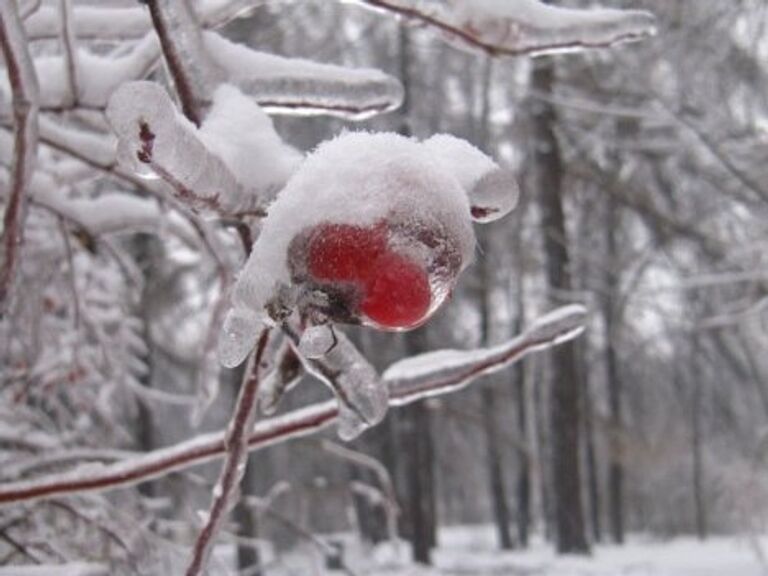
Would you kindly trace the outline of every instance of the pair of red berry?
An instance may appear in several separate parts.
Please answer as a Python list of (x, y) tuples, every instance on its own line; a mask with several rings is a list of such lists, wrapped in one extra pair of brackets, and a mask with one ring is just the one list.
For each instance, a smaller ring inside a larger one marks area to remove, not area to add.
[(432, 297), (428, 275), (424, 267), (412, 259), (392, 250), (388, 244), (388, 233), (386, 224), (381, 223), (369, 228), (344, 224), (324, 224), (314, 230), (308, 244), (306, 258), (308, 273), (318, 282), (335, 282), (353, 284), (360, 295), (359, 312), (380, 327), (388, 329), (406, 329), (420, 324), (426, 317), (429, 311)]

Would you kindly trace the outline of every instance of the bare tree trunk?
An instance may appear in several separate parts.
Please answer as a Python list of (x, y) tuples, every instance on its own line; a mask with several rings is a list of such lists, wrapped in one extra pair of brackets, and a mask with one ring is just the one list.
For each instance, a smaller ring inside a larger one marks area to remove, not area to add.
[(481, 389), (483, 424), (486, 441), (486, 454), (489, 477), (489, 487), (492, 498), (493, 514), (501, 549), (508, 550), (514, 548), (510, 528), (510, 512), (508, 506), (502, 466), (498, 427), (494, 406), (496, 402), (493, 388), (487, 385)]
[[(592, 535), (595, 542), (601, 541), (602, 537), (600, 492), (599, 486), (596, 453), (594, 442), (594, 421), (592, 397), (590, 390), (590, 382), (585, 362), (582, 362), (584, 420), (585, 442), (587, 466), (587, 476), (589, 500), (589, 507)], [(583, 351), (580, 357), (584, 357)]]
[[(589, 547), (586, 536), (582, 501), (580, 455), (580, 388), (578, 384), (578, 366), (575, 344), (571, 342), (553, 349), (553, 374), (551, 408), (553, 478), (557, 548), (560, 553), (589, 553)], [(538, 171), (539, 186), (537, 192), (541, 208), (547, 266), (547, 280), (552, 294), (569, 291), (572, 287), (562, 195), (563, 166), (558, 143), (554, 130), (557, 120), (554, 108), (550, 103), (539, 101), (533, 119), (535, 148), (533, 154)], [(537, 62), (533, 75), (533, 86), (539, 93), (550, 94), (554, 85), (554, 70), (551, 60)]]
[[(617, 233), (621, 225), (621, 216), (618, 203), (612, 194), (606, 201), (606, 214), (604, 226), (604, 237), (606, 253), (603, 311), (605, 334), (605, 357), (610, 415), (610, 420), (608, 490), (610, 529), (613, 541), (618, 544), (623, 544), (625, 537), (623, 446), (620, 441), (623, 426), (622, 405), (623, 389), (617, 353), (617, 342), (620, 324), (620, 312), (617, 307), (619, 296), (619, 261), (617, 241)], [(632, 140), (638, 131), (637, 121), (633, 119), (620, 119), (617, 123), (617, 144)], [(616, 150), (615, 166), (617, 173), (621, 168), (621, 158)]]
[[(517, 503), (517, 516), (518, 536), (520, 544), (523, 548), (527, 548), (529, 541), (529, 536), (531, 521), (531, 461), (533, 448), (531, 444), (528, 432), (528, 421), (529, 417), (527, 400), (524, 364), (520, 362), (514, 369), (513, 379), (517, 404), (517, 418), (518, 432), (521, 443), (528, 449), (519, 451), (519, 466), (516, 485)], [(521, 308), (518, 313), (521, 318), (522, 315)]]
[[(140, 384), (148, 388), (152, 387), (153, 370), (152, 347), (149, 328), (150, 316), (147, 312), (151, 305), (151, 279), (156, 273), (156, 252), (158, 239), (148, 234), (140, 233), (135, 235), (132, 246), (135, 260), (144, 278), (144, 284), (138, 309), (142, 321), (143, 329), (142, 337), (147, 347), (147, 352), (144, 360), (148, 368), (146, 372), (139, 377)], [(138, 404), (137, 419), (137, 442), (140, 449), (145, 452), (149, 452), (155, 448), (155, 440), (153, 415), (151, 409), (141, 400)], [(143, 482), (138, 488), (141, 494), (148, 497), (154, 496), (156, 491), (156, 482)]]
[[(500, 548), (504, 550), (512, 549), (513, 543), (510, 527), (510, 514), (502, 461), (502, 453), (499, 437), (500, 433), (495, 411), (495, 407), (497, 403), (495, 389), (491, 386), (485, 386), (481, 392), (481, 406), (486, 444), (486, 458), (493, 515), (498, 535)], [(484, 345), (492, 345), (491, 322), (492, 313), (490, 305), (491, 296), (494, 289), (494, 277), (490, 260), (494, 254), (490, 239), (495, 229), (492, 225), (481, 228), (478, 232), (481, 242), (486, 248), (484, 256), (480, 258), (478, 263), (480, 279), (479, 299), (481, 318), (481, 338)], [(490, 89), (493, 70), (491, 57), (486, 56), (483, 62), (480, 91), (481, 107), (476, 130), (478, 147), (487, 151), (490, 140)]]
[(703, 451), (702, 438), (703, 434), (702, 427), (703, 389), (698, 364), (699, 346), (695, 341), (692, 348), (691, 361), (692, 390), (691, 415), (692, 473), (695, 523), (697, 535), (700, 540), (705, 540), (708, 536), (708, 523), (706, 501), (704, 491)]
[(401, 437), (401, 449), (405, 454), (407, 465), (407, 503), (403, 516), (408, 528), (408, 537), (412, 546), (412, 557), (415, 562), (423, 564), (431, 564), (431, 549), (436, 545), (436, 494), (434, 486), (434, 449), (431, 428), (431, 413), (425, 402), (421, 401), (406, 409), (404, 416), (406, 426)]

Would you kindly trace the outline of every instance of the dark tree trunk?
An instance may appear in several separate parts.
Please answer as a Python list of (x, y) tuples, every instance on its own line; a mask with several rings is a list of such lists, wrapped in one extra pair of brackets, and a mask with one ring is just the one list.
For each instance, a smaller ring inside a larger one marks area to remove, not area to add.
[[(585, 442), (587, 465), (587, 476), (589, 499), (589, 508), (593, 540), (598, 543), (602, 538), (600, 491), (599, 486), (596, 454), (594, 440), (594, 423), (592, 397), (590, 390), (590, 383), (585, 362), (582, 362), (583, 395)], [(585, 353), (581, 353), (582, 360)]]
[(700, 540), (705, 540), (708, 536), (708, 523), (706, 502), (704, 492), (703, 447), (702, 438), (703, 434), (702, 427), (703, 393), (703, 387), (701, 382), (698, 364), (699, 360), (698, 356), (699, 352), (698, 343), (694, 343), (691, 358), (692, 393), (691, 412), (692, 471), (695, 522), (697, 535)]
[(489, 487), (492, 498), (493, 514), (501, 549), (506, 550), (512, 549), (513, 543), (510, 528), (510, 514), (507, 501), (502, 465), (499, 435), (494, 406), (496, 402), (493, 388), (487, 385), (481, 389), (483, 424), (486, 441), (486, 454), (489, 479)]
[[(138, 309), (138, 313), (142, 320), (143, 330), (142, 336), (147, 348), (147, 353), (143, 360), (147, 366), (147, 371), (139, 377), (140, 385), (151, 389), (153, 373), (152, 364), (152, 346), (149, 329), (151, 300), (151, 279), (156, 273), (157, 250), (159, 249), (157, 238), (148, 234), (140, 233), (134, 237), (132, 245), (135, 260), (144, 277), (144, 284)], [(137, 443), (142, 452), (149, 452), (155, 448), (154, 427), (153, 413), (144, 401), (138, 401)], [(150, 498), (156, 494), (156, 482), (143, 482), (138, 487), (139, 493)]]
[[(520, 544), (523, 548), (527, 548), (529, 541), (529, 535), (531, 519), (531, 498), (530, 469), (531, 455), (528, 450), (519, 450), (519, 466), (516, 485), (517, 501), (517, 516), (518, 536)], [(524, 365), (521, 361), (514, 368), (514, 383), (516, 392), (518, 433), (521, 442), (524, 446), (529, 447), (527, 401), (525, 387)]]
[[(434, 467), (435, 463), (434, 444), (431, 427), (431, 412), (424, 400), (403, 409), (400, 418), (401, 428), (399, 436), (400, 456), (404, 460), (405, 476), (405, 504), (402, 516), (403, 532), (411, 543), (413, 561), (423, 564), (431, 564), (431, 550), (436, 544), (436, 492), (434, 484)], [(405, 334), (406, 352), (408, 357), (426, 351), (423, 329)]]
[(408, 537), (412, 547), (412, 557), (415, 562), (423, 564), (431, 564), (431, 550), (436, 542), (436, 530), (434, 476), (433, 470), (434, 451), (431, 433), (430, 411), (424, 402), (420, 402), (407, 409), (405, 417), (406, 425), (401, 441), (402, 449), (409, 451), (406, 455), (407, 467), (407, 505), (404, 511), (404, 519), (407, 525)]
[[(502, 463), (502, 455), (499, 437), (499, 428), (495, 412), (496, 396), (492, 386), (489, 382), (481, 390), (481, 406), (486, 447), (486, 462), (492, 506), (492, 510), (501, 549), (507, 550), (513, 547), (510, 525), (510, 514), (508, 503)], [(477, 264), (480, 277), (479, 298), (481, 322), (481, 338), (485, 346), (491, 344), (490, 331), (491, 314), (490, 305), (490, 299), (493, 286), (493, 280), (488, 259), (492, 253), (488, 241), (487, 227), (481, 237), (486, 248), (485, 254)], [(487, 93), (487, 77), (483, 84)]]
[[(553, 364), (551, 410), (554, 505), (555, 509), (555, 527), (558, 551), (562, 553), (589, 553), (582, 503), (580, 457), (580, 388), (578, 384), (578, 366), (575, 343), (571, 342), (554, 348), (552, 352)], [(563, 164), (557, 139), (554, 131), (557, 120), (553, 105), (540, 101), (536, 106), (533, 123), (535, 147), (533, 155), (538, 171), (538, 195), (541, 211), (547, 267), (547, 280), (552, 294), (566, 292), (572, 289), (562, 192)], [(541, 93), (551, 94), (555, 74), (551, 60), (537, 62), (533, 75), (533, 87)]]
[[(612, 196), (607, 199), (604, 229), (606, 253), (605, 276), (605, 296), (603, 300), (603, 313), (605, 333), (605, 358), (610, 416), (609, 459), (608, 482), (608, 501), (611, 536), (615, 543), (623, 544), (625, 536), (623, 447), (620, 440), (623, 426), (622, 405), (622, 384), (617, 352), (617, 343), (620, 321), (617, 303), (619, 292), (619, 263), (617, 241), (617, 234), (621, 224), (621, 217), (616, 199)], [(637, 131), (637, 121), (633, 119), (620, 119), (617, 124), (617, 142), (631, 141)], [(621, 159), (617, 150), (616, 155), (616, 171), (620, 170)]]

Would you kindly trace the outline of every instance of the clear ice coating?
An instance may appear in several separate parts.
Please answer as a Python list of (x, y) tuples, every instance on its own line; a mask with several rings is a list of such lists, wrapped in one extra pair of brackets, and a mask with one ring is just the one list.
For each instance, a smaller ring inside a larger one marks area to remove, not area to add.
[(301, 337), (298, 348), (299, 353), (305, 358), (314, 359), (325, 356), (336, 344), (336, 338), (334, 331), (330, 325), (325, 324), (321, 325), (311, 326), (304, 331)]
[(262, 325), (261, 319), (249, 309), (236, 308), (229, 311), (225, 319), (218, 341), (218, 352), (219, 360), (224, 367), (234, 368), (243, 362), (252, 349)]
[(211, 31), (203, 34), (205, 44), (216, 65), (226, 72), (228, 79), (271, 113), (294, 115), (332, 115), (354, 120), (361, 120), (396, 108), (402, 103), (404, 91), (400, 82), (395, 78), (375, 69), (356, 69), (255, 51), (243, 45), (234, 43)]
[(411, 20), (434, 25), (443, 30), (447, 39), (465, 48), (509, 55), (533, 54), (538, 55), (606, 46), (639, 39), (654, 34), (656, 30), (656, 19), (647, 11), (603, 8), (578, 9), (549, 5), (537, 0), (376, 0), (357, 0), (362, 4), (376, 9), (389, 8), (407, 16)]
[(519, 197), (519, 189), (515, 178), (511, 171), (504, 169), (499, 169), (490, 172), (478, 180), (469, 193), (472, 217), (476, 222), (485, 223), (494, 221), (503, 217), (513, 210), (517, 204)]
[(209, 149), (201, 138), (199, 130), (177, 111), (165, 90), (157, 83), (146, 81), (124, 83), (111, 96), (107, 109), (107, 117), (118, 139), (118, 162), (143, 178), (160, 177), (169, 182), (176, 196), (194, 210), (205, 213), (233, 212), (250, 208), (257, 198), (243, 187), (223, 160)]
[(305, 358), (305, 365), (308, 371), (329, 386), (336, 396), (339, 404), (338, 433), (340, 438), (346, 441), (353, 439), (368, 428), (377, 424), (384, 418), (388, 407), (388, 389), (372, 365), (368, 362), (342, 332), (336, 331), (336, 345), (326, 355), (319, 359)]
[(585, 306), (578, 304), (571, 304), (554, 310), (538, 318), (526, 332), (530, 340), (540, 340), (545, 341), (551, 346), (565, 342), (574, 338), (584, 331), (588, 311)]

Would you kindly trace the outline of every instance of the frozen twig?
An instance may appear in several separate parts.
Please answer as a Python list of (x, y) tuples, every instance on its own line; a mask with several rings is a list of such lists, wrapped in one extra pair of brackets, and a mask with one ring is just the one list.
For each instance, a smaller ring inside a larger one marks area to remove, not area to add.
[(357, 0), (364, 6), (393, 13), (409, 21), (437, 29), (464, 46), (496, 56), (539, 55), (549, 53), (610, 46), (619, 43), (638, 39), (655, 33), (655, 20), (652, 14), (643, 11), (606, 9), (572, 9), (547, 5), (537, 0), (517, 0), (506, 5), (499, 2), (467, 0)]
[(264, 353), (268, 345), (270, 330), (264, 329), (259, 338), (250, 368), (246, 370), (245, 375), (224, 443), (226, 448), (226, 457), (220, 476), (213, 493), (213, 501), (204, 525), (195, 543), (191, 560), (186, 572), (186, 576), (198, 576), (205, 568), (214, 542), (227, 514), (235, 502), (235, 496), (244, 472), (248, 454), (248, 440), (256, 416), (257, 392), (260, 380), (264, 371)]
[(12, 96), (14, 123), (14, 155), (11, 168), (10, 186), (5, 200), (6, 206), (0, 250), (0, 317), (5, 310), (12, 286), (19, 257), (19, 249), (22, 241), (27, 201), (26, 196), (35, 161), (37, 145), (39, 99), (37, 78), (15, 1), (0, 2), (0, 47), (6, 63), (8, 78)]
[(379, 423), (385, 417), (388, 404), (387, 388), (374, 368), (343, 333), (336, 331), (336, 343), (325, 355), (318, 357), (308, 357), (301, 354), (299, 335), (289, 323), (284, 323), (283, 330), (293, 344), (302, 363), (307, 371), (329, 387), (335, 394), (339, 403), (339, 436), (346, 440), (351, 440), (366, 429)]
[(62, 41), (64, 48), (64, 54), (67, 72), (67, 77), (70, 99), (69, 105), (75, 106), (78, 100), (79, 91), (78, 72), (78, 57), (76, 43), (76, 37), (74, 29), (75, 24), (73, 16), (73, 4), (72, 0), (60, 0), (61, 19), (62, 27)]
[(160, 42), (164, 57), (178, 94), (184, 115), (198, 127), (203, 120), (202, 104), (210, 93), (213, 86), (209, 83), (210, 77), (216, 71), (202, 44), (201, 31), (188, 0), (147, 0), (152, 22)]
[[(418, 356), (396, 364), (384, 374), (383, 381), (390, 388), (390, 405), (405, 405), (426, 397), (455, 392), (486, 374), (509, 366), (532, 353), (576, 337), (582, 331), (587, 313), (582, 306), (567, 306), (541, 318), (520, 336), (500, 346), (485, 350), (454, 352), (445, 355), (445, 364), (434, 353)], [(109, 490), (139, 483), (221, 457), (228, 451), (224, 432), (208, 434), (111, 465), (82, 467), (71, 472), (52, 474), (22, 482), (0, 484), (0, 506), (49, 498), (57, 496)], [(339, 414), (337, 402), (332, 400), (319, 403), (258, 422), (248, 437), (248, 450), (255, 450), (319, 432), (335, 422)]]
[(217, 215), (234, 214), (245, 211), (256, 214), (264, 213), (260, 203), (260, 190), (246, 189), (224, 160), (213, 152), (203, 138), (204, 133), (198, 130), (176, 111), (172, 102), (162, 87), (153, 82), (140, 81), (125, 84), (112, 95), (107, 111), (107, 116), (119, 140), (118, 153), (121, 164), (139, 174), (147, 177), (158, 176), (170, 185), (174, 198), (192, 210)]
[(205, 46), (216, 66), (225, 74), (228, 81), (236, 85), (270, 113), (294, 115), (333, 115), (355, 120), (362, 119), (397, 108), (403, 101), (403, 87), (397, 79), (378, 70), (362, 68), (351, 68), (260, 52), (233, 42), (214, 32), (204, 32), (203, 39)]

